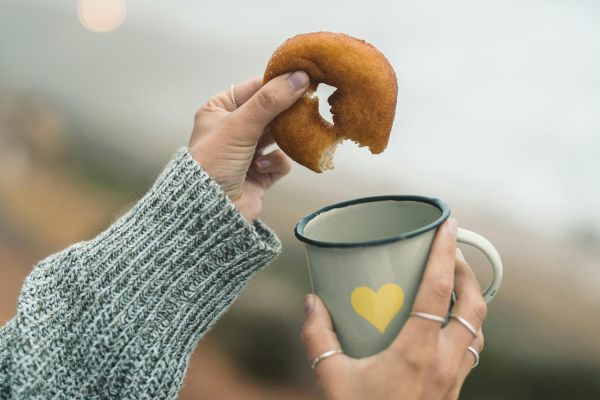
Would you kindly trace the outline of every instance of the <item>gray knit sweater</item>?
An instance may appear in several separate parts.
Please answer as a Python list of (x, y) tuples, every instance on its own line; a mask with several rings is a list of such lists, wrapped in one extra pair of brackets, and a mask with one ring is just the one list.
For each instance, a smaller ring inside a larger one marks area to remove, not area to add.
[(248, 279), (276, 256), (280, 250), (280, 243), (274, 234), (259, 222), (248, 224), (215, 182), (206, 174), (185, 149), (181, 149), (165, 169), (148, 193), (125, 215), (94, 239), (76, 244), (40, 262), (26, 280), (19, 297), (16, 317), (0, 328), (0, 399), (172, 399), (177, 395), (192, 351), (201, 337), (232, 303)]

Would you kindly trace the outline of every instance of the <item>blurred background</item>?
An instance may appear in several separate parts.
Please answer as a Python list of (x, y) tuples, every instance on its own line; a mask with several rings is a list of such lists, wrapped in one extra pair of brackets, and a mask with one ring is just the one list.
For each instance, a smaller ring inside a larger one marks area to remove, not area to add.
[[(464, 387), (463, 399), (600, 399), (600, 292), (597, 288), (600, 277), (600, 5), (595, 1), (355, 1), (307, 1), (291, 4), (269, 0), (238, 2), (83, 0), (79, 1), (3, 0), (0, 6), (0, 324), (12, 317), (21, 283), (38, 260), (75, 242), (95, 236), (132, 205), (143, 194), (178, 147), (187, 144), (195, 112), (209, 97), (237, 82), (262, 73), (272, 52), (287, 38), (296, 34), (320, 30), (345, 32), (373, 43), (388, 57), (400, 81), (397, 115), (387, 152), (376, 157), (348, 142), (337, 150), (335, 171), (317, 175), (296, 164), (290, 176), (267, 195), (263, 218), (284, 240), (284, 255), (253, 280), (227, 315), (202, 341), (194, 355), (180, 399), (315, 399), (319, 396), (298, 339), (303, 317), (303, 295), (310, 290), (303, 248), (291, 234), (296, 221), (318, 207), (355, 197), (382, 194), (418, 194), (439, 197), (448, 203), (462, 226), (480, 233), (495, 243), (505, 263), (505, 280), (484, 327), (486, 346), (480, 366), (474, 370)], [(464, 249), (485, 285), (486, 261), (475, 251)]]

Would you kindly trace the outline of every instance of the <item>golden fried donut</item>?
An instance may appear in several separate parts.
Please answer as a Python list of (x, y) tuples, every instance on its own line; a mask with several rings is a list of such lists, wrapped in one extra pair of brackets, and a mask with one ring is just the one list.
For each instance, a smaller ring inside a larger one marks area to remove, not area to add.
[[(346, 138), (352, 140), (360, 146), (368, 146), (373, 154), (380, 153), (386, 148), (395, 113), (397, 94), (397, 82), (395, 73), (385, 56), (369, 43), (341, 33), (318, 32), (298, 35), (287, 40), (275, 51), (268, 64), (263, 79), (263, 84), (283, 73), (302, 70), (310, 76), (308, 91), (294, 105), (274, 119), (269, 126), (274, 139), (281, 149), (295, 161), (316, 172), (333, 168), (333, 156), (337, 145)], [(328, 99), (333, 117), (333, 125), (323, 119), (318, 112), (318, 98), (315, 91), (320, 82), (338, 88)]]

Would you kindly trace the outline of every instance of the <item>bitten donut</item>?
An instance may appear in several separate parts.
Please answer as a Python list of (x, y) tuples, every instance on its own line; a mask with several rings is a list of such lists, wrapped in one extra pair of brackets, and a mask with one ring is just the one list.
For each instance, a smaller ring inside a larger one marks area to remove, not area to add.
[[(287, 40), (273, 54), (267, 66), (263, 81), (265, 83), (277, 76), (289, 72), (300, 70), (305, 71), (310, 77), (310, 84), (307, 92), (295, 104), (272, 121), (269, 127), (274, 139), (281, 149), (295, 161), (316, 172), (333, 168), (333, 156), (337, 145), (346, 138), (352, 140), (360, 146), (367, 146), (373, 154), (380, 153), (386, 148), (394, 119), (397, 96), (397, 82), (395, 72), (385, 56), (369, 43), (341, 33), (317, 32), (298, 35)], [(319, 114), (317, 97), (315, 91), (320, 82), (338, 88), (328, 99), (333, 117), (333, 125), (326, 121)]]

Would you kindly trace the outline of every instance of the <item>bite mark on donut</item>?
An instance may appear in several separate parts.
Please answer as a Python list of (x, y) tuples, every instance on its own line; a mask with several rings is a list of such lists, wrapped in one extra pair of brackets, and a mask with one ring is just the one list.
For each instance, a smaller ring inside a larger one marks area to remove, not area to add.
[(334, 169), (334, 164), (333, 159), (338, 145), (342, 143), (344, 139), (343, 138), (339, 138), (336, 143), (330, 146), (325, 148), (322, 153), (319, 164), (321, 169), (321, 171), (330, 170)]
[[(340, 96), (338, 89), (334, 86), (329, 85), (321, 81), (317, 86), (316, 90), (307, 92), (308, 97), (317, 101), (319, 114), (324, 123), (331, 127), (335, 126), (335, 115), (334, 106), (336, 101), (336, 97)], [(346, 135), (345, 132), (337, 132), (337, 141), (330, 146), (324, 148), (320, 156), (319, 165), (322, 171), (330, 170), (334, 169), (334, 157), (338, 146), (344, 142), (349, 141), (353, 143), (359, 148), (368, 147), (367, 145)], [(329, 111), (330, 118), (325, 118), (323, 111)]]

